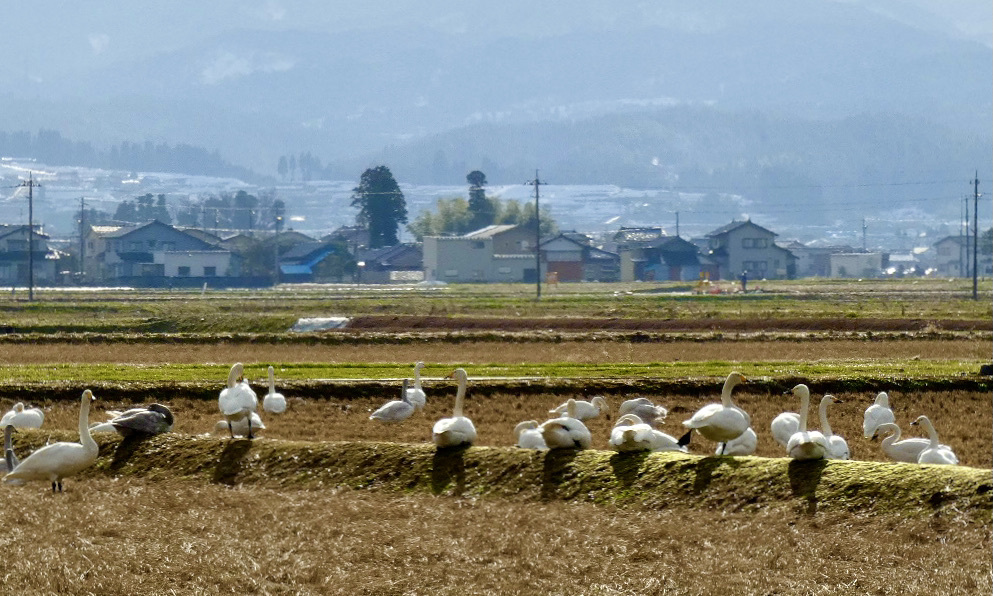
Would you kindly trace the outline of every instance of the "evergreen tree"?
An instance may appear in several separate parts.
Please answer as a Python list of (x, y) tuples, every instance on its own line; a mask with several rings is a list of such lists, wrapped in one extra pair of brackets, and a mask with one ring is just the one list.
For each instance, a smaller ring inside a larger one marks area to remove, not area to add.
[(493, 201), (485, 196), (484, 187), (487, 183), (485, 174), (477, 169), (467, 174), (467, 180), (470, 185), (468, 208), (470, 215), (469, 226), (471, 230), (479, 229), (493, 224), (496, 219), (496, 207)]
[(370, 238), (370, 248), (376, 248), (395, 245), (399, 242), (398, 238), (399, 224), (407, 222), (407, 210), (404, 196), (388, 167), (378, 166), (366, 170), (361, 177), (360, 185), (353, 189), (351, 206), (360, 208), (356, 223), (368, 229)]

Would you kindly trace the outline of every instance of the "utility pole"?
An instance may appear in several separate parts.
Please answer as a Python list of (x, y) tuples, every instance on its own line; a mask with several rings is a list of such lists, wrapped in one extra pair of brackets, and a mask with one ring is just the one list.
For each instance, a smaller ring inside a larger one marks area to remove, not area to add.
[(33, 301), (34, 279), (33, 234), (33, 188), (41, 186), (33, 181), (33, 173), (29, 171), (29, 180), (21, 183), (20, 186), (28, 188), (29, 208), (28, 237), (28, 259), (29, 301)]
[(280, 229), (284, 218), (280, 215), (276, 215), (274, 225), (275, 230), (274, 241), (274, 253), (275, 257), (274, 270), (274, 287), (279, 284), (280, 278), (280, 270), (279, 266), (280, 258), (280, 246), (279, 239)]
[(85, 276), (85, 197), (80, 197), (80, 241), (79, 264), (80, 276), (81, 278)]
[(979, 240), (978, 231), (978, 200), (979, 196), (978, 187), (979, 182), (978, 177), (978, 170), (976, 170), (975, 177), (973, 181), (974, 187), (973, 240), (973, 299), (978, 301), (978, 244)]
[(676, 220), (676, 237), (680, 237), (679, 222), (679, 212), (677, 211), (675, 212)]
[(539, 186), (547, 183), (540, 180), (538, 174), (537, 168), (534, 180), (528, 181), (526, 184), (535, 186), (535, 253), (536, 275), (536, 299), (540, 300), (541, 296), (540, 257), (540, 221), (539, 198)]
[(866, 220), (863, 216), (862, 221), (862, 248), (863, 252), (867, 252), (867, 246), (866, 235), (867, 229)]

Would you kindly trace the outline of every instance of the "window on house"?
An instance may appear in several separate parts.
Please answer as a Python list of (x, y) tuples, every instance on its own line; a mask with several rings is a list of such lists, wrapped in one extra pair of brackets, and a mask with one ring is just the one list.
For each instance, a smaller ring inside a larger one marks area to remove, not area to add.
[(768, 239), (764, 238), (742, 238), (742, 247), (745, 248), (757, 248), (755, 249), (767, 248), (768, 244)]
[(153, 249), (154, 248), (156, 243), (154, 239), (149, 239), (147, 242), (147, 244), (149, 249)]
[(204, 269), (204, 276), (207, 277), (211, 277), (216, 276), (216, 267), (214, 266), (205, 266)]
[(161, 242), (160, 245), (161, 250), (166, 251), (174, 251), (175, 249), (175, 242)]
[(12, 239), (7, 241), (8, 250), (13, 251), (26, 251), (29, 243), (25, 240), (14, 240)]
[(190, 276), (190, 267), (188, 266), (179, 266), (177, 272), (178, 276), (183, 277)]
[(128, 250), (131, 251), (140, 251), (142, 248), (142, 243), (139, 241), (130, 241), (128, 244)]
[(472, 244), (472, 248), (475, 249), (482, 249), (485, 247), (485, 243), (482, 241), (473, 241)]

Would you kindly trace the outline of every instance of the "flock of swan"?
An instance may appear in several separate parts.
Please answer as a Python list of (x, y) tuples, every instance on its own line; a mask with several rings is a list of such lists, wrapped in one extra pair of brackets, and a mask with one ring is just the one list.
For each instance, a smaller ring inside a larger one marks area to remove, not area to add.
[[(18, 460), (11, 442), (16, 428), (41, 428), (45, 414), (38, 408), (27, 408), (19, 402), (0, 419), (0, 425), (4, 430), (4, 457), (0, 467), (5, 483), (18, 484), (37, 480), (50, 482), (53, 492), (62, 492), (62, 481), (95, 463), (99, 449), (91, 433), (116, 432), (124, 437), (148, 436), (171, 431), (174, 421), (172, 412), (162, 403), (109, 412), (109, 421), (90, 425), (89, 408), (95, 398), (89, 388), (82, 393), (79, 414), (79, 442), (57, 442), (40, 447), (23, 460)], [(694, 431), (706, 439), (717, 443), (716, 455), (752, 455), (758, 442), (749, 414), (734, 403), (731, 391), (746, 379), (739, 372), (731, 372), (724, 382), (720, 403), (707, 404), (682, 423), (687, 432), (677, 438), (655, 428), (668, 416), (668, 409), (643, 397), (623, 401), (608, 441), (610, 448), (619, 452), (650, 451), (686, 451)], [(799, 413), (785, 412), (777, 416), (769, 426), (773, 437), (784, 449), (787, 456), (797, 460), (824, 459), (850, 460), (850, 451), (844, 438), (833, 433), (827, 418), (828, 405), (840, 401), (828, 394), (822, 397), (817, 408), (821, 430), (808, 430), (809, 387), (799, 383), (789, 393), (800, 399)], [(902, 438), (886, 393), (882, 391), (864, 413), (863, 434), (866, 439), (881, 437), (882, 451), (893, 461), (923, 464), (958, 464), (958, 459), (951, 447), (940, 443), (938, 434), (928, 417), (921, 415), (911, 424), (922, 426), (929, 438)], [(586, 449), (592, 445), (592, 436), (584, 422), (609, 410), (607, 399), (598, 395), (588, 401), (571, 398), (547, 413), (552, 417), (541, 423), (534, 419), (521, 422), (514, 427), (515, 444), (522, 449)], [(251, 439), (265, 427), (259, 415), (259, 399), (245, 379), (243, 364), (236, 363), (230, 368), (227, 383), (218, 396), (218, 406), (223, 418), (216, 424), (216, 430)], [(439, 449), (473, 445), (478, 434), (472, 421), (463, 411), (469, 375), (458, 367), (448, 377), (458, 383), (452, 416), (439, 419), (432, 427), (432, 441)], [(404, 378), (399, 399), (390, 401), (371, 414), (370, 419), (386, 423), (401, 423), (425, 407), (426, 399), (420, 375), (424, 362), (417, 362), (414, 368), (414, 383)], [(286, 412), (286, 398), (275, 390), (273, 366), (268, 367), (269, 392), (262, 399), (261, 410), (274, 414)]]

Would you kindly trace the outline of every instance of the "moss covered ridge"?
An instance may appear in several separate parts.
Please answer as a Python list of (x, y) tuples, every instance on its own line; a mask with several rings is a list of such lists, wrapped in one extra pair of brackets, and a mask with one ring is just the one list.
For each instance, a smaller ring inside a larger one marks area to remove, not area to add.
[[(698, 456), (671, 452), (622, 454), (596, 450), (558, 450), (543, 452), (501, 447), (437, 449), (432, 445), (360, 442), (296, 442), (267, 439), (250, 440), (169, 434), (145, 439), (123, 439), (115, 435), (96, 436), (101, 451), (97, 464), (85, 474), (148, 478), (152, 480), (179, 478), (231, 485), (247, 483), (283, 488), (315, 489), (344, 487), (471, 497), (490, 496), (528, 501), (555, 500), (578, 501), (617, 505), (638, 504), (654, 508), (684, 507), (740, 510), (790, 503), (802, 512), (838, 511), (929, 514), (946, 510), (989, 524), (993, 507), (991, 471), (960, 466), (931, 466), (861, 461), (796, 461), (784, 458)], [(16, 434), (15, 448), (24, 455), (50, 440), (75, 440), (74, 432), (23, 431)]]

